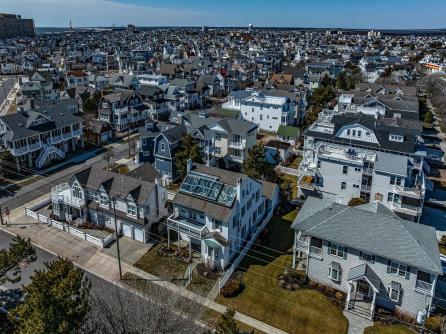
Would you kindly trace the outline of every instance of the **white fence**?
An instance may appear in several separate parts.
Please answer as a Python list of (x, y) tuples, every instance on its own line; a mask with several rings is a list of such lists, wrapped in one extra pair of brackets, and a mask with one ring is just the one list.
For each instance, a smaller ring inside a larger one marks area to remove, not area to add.
[(44, 215), (38, 213), (34, 211), (39, 209), (49, 204), (48, 199), (35, 204), (29, 208), (25, 208), (25, 215), (34, 219), (42, 223), (48, 224), (48, 225), (69, 233), (79, 238), (89, 242), (99, 247), (104, 248), (108, 246), (115, 239), (115, 235), (111, 234), (105, 238), (93, 236), (83, 231), (70, 226), (70, 225), (50, 218)]
[(240, 252), (237, 258), (233, 262), (231, 266), (224, 272), (219, 281), (219, 290), (221, 290), (228, 281), (240, 263), (257, 239), (259, 235), (264, 229), (272, 217), (274, 210), (270, 210), (272, 211), (266, 216), (251, 238), (245, 245), (244, 247)]

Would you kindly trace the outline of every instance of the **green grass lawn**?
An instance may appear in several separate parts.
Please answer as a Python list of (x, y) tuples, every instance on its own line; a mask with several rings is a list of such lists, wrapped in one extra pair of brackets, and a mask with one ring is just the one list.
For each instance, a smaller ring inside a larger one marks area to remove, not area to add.
[(403, 325), (375, 325), (365, 328), (364, 333), (365, 334), (412, 334), (416, 333), (415, 331), (407, 326)]
[(242, 262), (239, 269), (245, 271), (243, 275), (243, 283), (245, 287), (242, 293), (236, 297), (226, 298), (220, 295), (216, 298), (218, 302), (271, 325), (291, 333), (304, 333), (309, 334), (324, 333), (343, 334), (347, 332), (348, 322), (340, 309), (319, 292), (315, 290), (302, 288), (296, 291), (289, 291), (279, 287), (277, 277), (284, 272), (284, 267), (290, 268), (292, 259), (293, 232), (289, 227), (297, 212), (293, 211), (282, 218), (274, 217), (267, 227), (269, 234), (266, 241), (263, 245), (269, 248), (258, 247), (247, 255)]
[(188, 266), (188, 264), (175, 257), (165, 256), (161, 256), (157, 254), (158, 249), (162, 246), (159, 242), (158, 244), (153, 247), (136, 262), (134, 266), (151, 274), (159, 277), (165, 279), (173, 280), (175, 283), (175, 280), (181, 281), (184, 277), (185, 272)]

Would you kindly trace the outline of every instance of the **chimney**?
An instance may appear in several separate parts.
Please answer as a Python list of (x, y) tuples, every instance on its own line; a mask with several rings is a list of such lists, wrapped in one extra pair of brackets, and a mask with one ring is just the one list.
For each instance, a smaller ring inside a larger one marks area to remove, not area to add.
[(189, 159), (188, 158), (186, 167), (187, 169), (187, 173), (189, 173), (191, 171), (192, 167), (192, 161), (193, 160)]

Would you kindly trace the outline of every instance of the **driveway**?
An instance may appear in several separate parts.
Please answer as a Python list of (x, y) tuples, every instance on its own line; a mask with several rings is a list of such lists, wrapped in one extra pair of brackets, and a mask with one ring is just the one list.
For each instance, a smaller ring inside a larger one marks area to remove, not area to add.
[[(148, 250), (150, 250), (153, 244), (146, 244), (130, 239), (126, 237), (119, 237), (120, 255), (122, 261), (132, 265), (138, 261), (140, 257), (144, 255)], [(103, 249), (103, 252), (113, 257), (117, 258), (117, 246), (116, 242), (113, 242), (110, 247)]]

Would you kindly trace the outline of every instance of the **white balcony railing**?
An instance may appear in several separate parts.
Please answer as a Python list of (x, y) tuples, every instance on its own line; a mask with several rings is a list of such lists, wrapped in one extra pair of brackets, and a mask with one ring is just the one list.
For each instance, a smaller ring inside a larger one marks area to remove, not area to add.
[(203, 239), (208, 233), (208, 229), (205, 225), (201, 225), (188, 221), (183, 218), (179, 217), (175, 218), (175, 213), (168, 218), (168, 226), (173, 229), (180, 232), (199, 239)]
[(422, 210), (422, 207), (418, 207), (406, 204), (396, 203), (392, 203), (392, 209), (397, 211), (400, 212), (407, 213), (413, 215), (417, 215), (421, 214)]
[(245, 143), (239, 142), (229, 142), (228, 147), (230, 148), (243, 149), (245, 145), (243, 144)]

